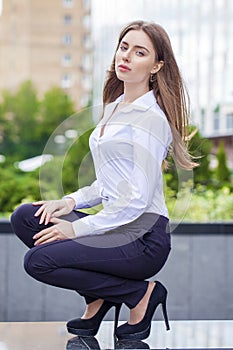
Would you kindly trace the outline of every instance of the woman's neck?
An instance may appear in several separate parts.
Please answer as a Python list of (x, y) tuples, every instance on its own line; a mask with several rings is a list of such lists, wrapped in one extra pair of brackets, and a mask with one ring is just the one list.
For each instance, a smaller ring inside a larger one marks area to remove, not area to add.
[(148, 92), (149, 90), (149, 86), (145, 86), (141, 84), (135, 85), (137, 84), (129, 84), (125, 83), (124, 86), (124, 103), (131, 103), (141, 96)]

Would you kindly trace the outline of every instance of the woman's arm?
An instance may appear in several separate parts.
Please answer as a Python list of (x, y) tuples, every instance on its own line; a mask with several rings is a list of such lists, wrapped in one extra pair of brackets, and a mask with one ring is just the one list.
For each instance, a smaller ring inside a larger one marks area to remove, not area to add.
[(39, 201), (32, 204), (35, 206), (39, 206), (39, 208), (35, 214), (36, 217), (40, 216), (40, 224), (44, 223), (46, 226), (50, 222), (52, 217), (59, 217), (70, 213), (72, 210), (91, 207), (101, 203), (102, 199), (99, 193), (99, 189), (97, 179), (89, 186), (82, 188), (77, 191), (66, 196), (59, 200)]
[(98, 180), (95, 180), (90, 186), (86, 186), (72, 193), (65, 196), (64, 198), (71, 198), (74, 200), (75, 204), (74, 210), (75, 209), (89, 208), (99, 204), (102, 202), (102, 198), (100, 194), (100, 187), (98, 183)]

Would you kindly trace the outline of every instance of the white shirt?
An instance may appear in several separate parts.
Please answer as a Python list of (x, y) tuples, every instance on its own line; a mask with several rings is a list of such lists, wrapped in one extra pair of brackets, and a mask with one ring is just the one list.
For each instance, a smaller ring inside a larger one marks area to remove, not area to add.
[[(163, 191), (162, 163), (166, 156), (172, 140), (171, 130), (166, 117), (158, 105), (152, 91), (150, 91), (113, 114), (117, 104), (123, 100), (123, 94), (113, 103), (106, 106), (104, 116), (91, 134), (89, 142), (97, 179), (92, 184), (66, 196), (75, 199), (75, 209), (87, 208), (102, 203), (103, 207), (97, 214), (88, 216), (75, 221), (72, 224), (77, 237), (101, 234), (133, 221), (144, 213), (154, 213), (168, 217), (168, 212), (165, 203)], [(100, 130), (105, 124), (104, 134), (100, 137)]]

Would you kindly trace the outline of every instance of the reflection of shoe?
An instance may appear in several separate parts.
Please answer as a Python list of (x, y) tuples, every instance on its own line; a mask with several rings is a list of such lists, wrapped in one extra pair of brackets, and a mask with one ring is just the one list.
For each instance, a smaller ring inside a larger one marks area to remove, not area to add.
[(97, 333), (101, 323), (104, 317), (109, 310), (113, 307), (115, 307), (115, 312), (114, 331), (115, 331), (117, 326), (119, 315), (120, 309), (122, 304), (118, 304), (109, 302), (108, 301), (104, 301), (102, 305), (98, 311), (92, 318), (88, 319), (84, 319), (78, 318), (70, 320), (67, 324), (67, 329), (69, 333), (76, 334), (76, 335), (88, 337), (89, 336), (95, 336)]
[(120, 340), (115, 343), (115, 347), (114, 349), (122, 350), (127, 349), (150, 349), (149, 345), (146, 343), (139, 340)]
[(93, 350), (100, 350), (99, 344), (96, 338), (94, 337), (75, 337), (67, 341), (66, 350), (88, 350), (86, 349)]
[(126, 323), (120, 326), (116, 330), (116, 335), (118, 339), (142, 340), (148, 337), (150, 333), (152, 319), (155, 311), (158, 305), (162, 304), (163, 315), (164, 317), (167, 330), (170, 330), (166, 308), (167, 291), (165, 287), (158, 281), (156, 281), (156, 284), (151, 294), (145, 315), (142, 320), (138, 323), (134, 325), (130, 325)]

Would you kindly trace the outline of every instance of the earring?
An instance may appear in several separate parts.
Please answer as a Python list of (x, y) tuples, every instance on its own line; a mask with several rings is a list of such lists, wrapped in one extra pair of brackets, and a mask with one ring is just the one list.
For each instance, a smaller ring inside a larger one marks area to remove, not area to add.
[(156, 74), (154, 73), (155, 74), (151, 74), (150, 79), (151, 84), (152, 83), (155, 82), (156, 78)]

